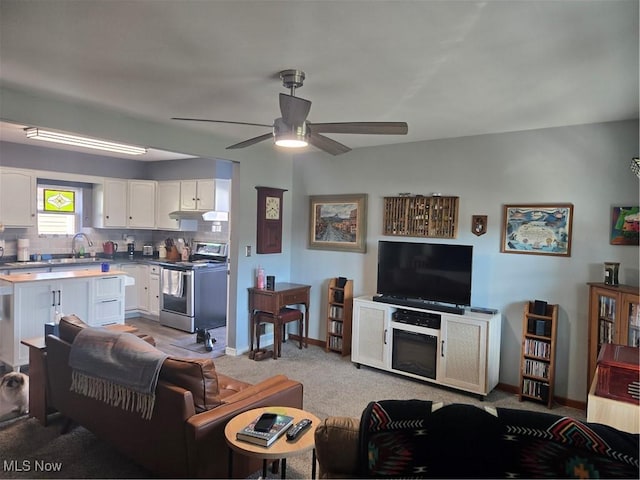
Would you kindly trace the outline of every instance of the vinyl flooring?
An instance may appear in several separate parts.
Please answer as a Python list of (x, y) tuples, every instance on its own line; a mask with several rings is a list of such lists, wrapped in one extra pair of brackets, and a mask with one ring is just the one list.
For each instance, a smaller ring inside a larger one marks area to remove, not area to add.
[[(156, 321), (141, 317), (135, 317), (127, 319), (124, 323), (137, 327), (140, 333), (144, 333), (152, 336), (155, 340), (158, 349), (168, 354), (185, 358), (200, 358), (212, 355), (193, 352), (187, 349), (178, 347), (172, 344), (177, 341), (189, 338), (193, 338), (195, 343), (196, 334), (185, 332), (161, 325)], [(216, 340), (214, 344), (214, 352), (224, 352), (226, 345), (226, 327), (220, 327), (209, 331)]]

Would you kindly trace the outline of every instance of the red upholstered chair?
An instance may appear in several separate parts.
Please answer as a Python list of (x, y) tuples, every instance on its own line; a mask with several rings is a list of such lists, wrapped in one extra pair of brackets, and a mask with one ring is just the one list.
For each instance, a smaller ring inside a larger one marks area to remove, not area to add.
[(251, 344), (251, 351), (255, 352), (253, 348), (253, 340), (256, 339), (256, 350), (260, 350), (260, 335), (255, 333), (258, 331), (257, 326), (263, 323), (272, 323), (274, 326), (274, 351), (273, 358), (276, 359), (281, 356), (281, 345), (284, 339), (285, 332), (284, 327), (287, 323), (298, 321), (299, 328), (298, 333), (300, 341), (299, 349), (302, 349), (304, 339), (305, 347), (307, 344), (307, 340), (304, 336), (304, 321), (303, 312), (298, 309), (285, 307), (281, 309), (277, 316), (271, 313), (259, 311), (253, 317)]

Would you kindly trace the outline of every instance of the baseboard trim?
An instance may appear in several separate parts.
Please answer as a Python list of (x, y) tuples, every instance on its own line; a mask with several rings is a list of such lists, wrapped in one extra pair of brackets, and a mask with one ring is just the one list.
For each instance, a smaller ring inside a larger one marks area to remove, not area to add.
[[(583, 402), (562, 397), (554, 396), (554, 403), (563, 406), (577, 409), (581, 410), (586, 411), (586, 402)], [(519, 394), (519, 387), (517, 386), (501, 383), (496, 386), (496, 389), (517, 395)]]

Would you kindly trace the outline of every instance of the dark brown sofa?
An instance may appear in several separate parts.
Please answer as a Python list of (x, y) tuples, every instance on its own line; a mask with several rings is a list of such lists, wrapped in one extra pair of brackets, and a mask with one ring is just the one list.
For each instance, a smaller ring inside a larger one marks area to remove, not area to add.
[[(72, 369), (68, 365), (71, 345), (79, 330), (87, 327), (76, 316), (69, 316), (61, 319), (59, 336), (50, 335), (46, 336), (48, 385), (51, 405), (69, 419), (86, 428), (155, 475), (162, 477), (193, 477), (228, 478), (229, 450), (225, 442), (224, 427), (229, 420), (243, 411), (264, 406), (287, 406), (303, 408), (303, 385), (280, 374), (254, 385), (217, 373), (212, 359), (194, 360), (169, 358), (164, 361), (157, 384), (155, 406), (150, 420), (142, 419), (140, 414), (124, 410), (70, 391)], [(244, 478), (261, 468), (260, 459), (234, 458), (232, 478)]]

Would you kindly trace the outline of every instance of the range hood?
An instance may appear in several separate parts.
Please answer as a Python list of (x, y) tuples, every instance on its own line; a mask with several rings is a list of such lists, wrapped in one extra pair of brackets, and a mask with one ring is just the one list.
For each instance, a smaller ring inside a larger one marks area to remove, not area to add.
[(193, 220), (216, 221), (228, 221), (229, 217), (228, 212), (222, 211), (200, 210), (180, 210), (169, 213), (169, 217), (173, 219), (182, 220)]

